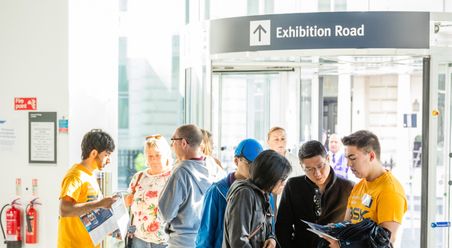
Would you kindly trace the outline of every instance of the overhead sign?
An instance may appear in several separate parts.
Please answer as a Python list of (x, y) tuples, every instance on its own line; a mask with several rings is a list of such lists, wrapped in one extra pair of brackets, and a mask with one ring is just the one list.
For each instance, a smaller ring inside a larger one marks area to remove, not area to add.
[(430, 29), (429, 28), (430, 16), (429, 12), (329, 12), (327, 13), (305, 13), (252, 16), (212, 20), (210, 26), (210, 44), (211, 54), (235, 52), (271, 50), (310, 49), (367, 48), (428, 49)]
[(37, 110), (37, 101), (36, 97), (29, 98), (17, 97), (14, 100), (14, 109), (17, 110)]
[(271, 35), (271, 27), (270, 20), (265, 20), (261, 21), (250, 21), (250, 46), (259, 46), (270, 45)]

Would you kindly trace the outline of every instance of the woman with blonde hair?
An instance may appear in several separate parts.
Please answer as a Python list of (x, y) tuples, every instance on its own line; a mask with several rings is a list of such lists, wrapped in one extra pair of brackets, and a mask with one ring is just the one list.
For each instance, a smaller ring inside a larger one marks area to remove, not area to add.
[(171, 149), (165, 138), (161, 135), (152, 135), (145, 138), (144, 149), (145, 159), (147, 168), (136, 173), (131, 180), (128, 191), (133, 195), (133, 200), (131, 204), (131, 221), (131, 225), (136, 227), (132, 243), (132, 248), (145, 247), (153, 247), (162, 248), (167, 246), (168, 236), (164, 230), (165, 225), (158, 216), (158, 198), (164, 186), (171, 174), (172, 162)]
[(213, 147), (212, 134), (208, 131), (204, 129), (201, 129), (202, 135), (203, 133), (203, 138), (200, 147), (205, 157), (206, 161), (210, 160), (210, 163), (205, 163), (208, 165), (216, 165), (214, 166), (208, 166), (210, 176), (215, 182), (223, 178), (227, 175), (226, 172), (222, 166), (220, 160), (212, 156), (213, 152)]

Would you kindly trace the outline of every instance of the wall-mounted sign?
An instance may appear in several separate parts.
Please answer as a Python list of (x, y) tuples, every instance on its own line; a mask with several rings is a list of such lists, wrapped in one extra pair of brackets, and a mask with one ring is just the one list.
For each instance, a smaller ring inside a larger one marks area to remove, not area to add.
[(14, 99), (14, 109), (17, 110), (37, 110), (37, 98), (35, 97), (27, 98), (21, 97), (17, 97), (15, 98)]
[(58, 122), (58, 131), (61, 133), (68, 133), (68, 119), (65, 119), (63, 116), (63, 119), (59, 119)]
[(251, 51), (308, 49), (375, 48), (416, 49), (429, 49), (430, 21), (430, 12), (380, 12), (339, 12), (305, 13), (282, 14), (240, 17), (211, 20), (210, 25), (210, 54)]
[(416, 128), (417, 126), (417, 114), (415, 113), (411, 114), (403, 114), (403, 127), (406, 128)]
[[(0, 125), (0, 153), (5, 152), (5, 153), (9, 152), (13, 152), (14, 150), (17, 139), (16, 130), (14, 126), (15, 125), (8, 125)], [(7, 121), (5, 119), (4, 123)]]
[(56, 127), (57, 113), (55, 112), (29, 112), (29, 163), (57, 163), (57, 138)]

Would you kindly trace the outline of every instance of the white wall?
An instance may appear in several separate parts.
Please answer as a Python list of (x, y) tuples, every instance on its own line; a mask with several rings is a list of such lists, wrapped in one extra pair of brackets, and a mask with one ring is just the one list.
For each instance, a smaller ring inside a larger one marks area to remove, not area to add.
[[(31, 191), (26, 191), (26, 186), (30, 189), (32, 178), (37, 178), (39, 182), (38, 194), (41, 199), (39, 230), (46, 230), (45, 234), (39, 236), (41, 247), (55, 247), (57, 229), (59, 181), (68, 163), (68, 149), (67, 134), (58, 134), (57, 164), (47, 165), (29, 165), (28, 160), (28, 111), (14, 111), (13, 101), (15, 97), (37, 97), (37, 103), (38, 111), (52, 111), (57, 112), (57, 119), (68, 112), (68, 89), (67, 78), (68, 74), (67, 35), (67, 1), (53, 1), (0, 1), (0, 119), (6, 120), (5, 124), (0, 124), (0, 129), (12, 129), (15, 134), (12, 145), (4, 146), (0, 149), (0, 155), (2, 163), (0, 177), (0, 204), (3, 205), (11, 201), (15, 193), (15, 178), (22, 178), (24, 200), (30, 200)], [(2, 241), (0, 247), (5, 247)]]
[[(109, 0), (78, 0), (69, 2), (69, 20), (68, 24), (69, 42), (68, 52), (69, 56), (69, 70), (68, 74), (69, 94), (69, 108), (71, 131), (69, 137), (70, 163), (80, 162), (80, 143), (84, 134), (92, 128), (100, 128), (109, 133), (117, 141), (117, 135), (118, 117), (117, 113), (118, 99), (118, 16), (118, 2)], [(113, 153), (112, 166), (106, 169), (116, 168), (117, 153)], [(117, 188), (114, 183), (113, 188)]]
[[(0, 121), (7, 121), (0, 125), (0, 149), (1, 167), (0, 180), (0, 204), (3, 205), (11, 201), (15, 192), (15, 178), (22, 177), (22, 195), (25, 201), (31, 198), (31, 180), (36, 177), (39, 181), (38, 193), (41, 199), (39, 226), (39, 245), (27, 245), (23, 247), (56, 247), (58, 212), (58, 198), (61, 180), (66, 170), (74, 163), (80, 161), (80, 143), (83, 133), (92, 128), (102, 128), (109, 132), (116, 138), (117, 108), (117, 36), (114, 30), (117, 21), (115, 17), (117, 2), (104, 0), (90, 1), (78, 0), (76, 4), (60, 0), (30, 1), (18, 1), (6, 0), (0, 2)], [(28, 111), (14, 111), (13, 101), (15, 97), (37, 97), (37, 111), (46, 111), (57, 112), (57, 118), (67, 117), (69, 121), (69, 134), (57, 133), (57, 164), (28, 164)], [(10, 132), (10, 138), (1, 137), (1, 133)], [(1, 239), (0, 247), (6, 247)]]

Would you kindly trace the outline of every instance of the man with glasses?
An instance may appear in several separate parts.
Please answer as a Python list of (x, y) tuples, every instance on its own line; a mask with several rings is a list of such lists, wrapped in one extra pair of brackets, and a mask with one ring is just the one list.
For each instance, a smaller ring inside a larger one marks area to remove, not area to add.
[(169, 233), (168, 248), (194, 247), (197, 233), (200, 225), (202, 205), (204, 195), (212, 183), (212, 179), (209, 175), (209, 168), (200, 148), (203, 136), (201, 130), (195, 125), (189, 124), (178, 127), (171, 138), (171, 144), (177, 158), (178, 162), (174, 167), (173, 173), (168, 180), (161, 193), (158, 204), (158, 208), (161, 214), (162, 219), (167, 223), (165, 230)]
[(221, 248), (223, 239), (224, 216), (226, 207), (226, 196), (231, 186), (234, 181), (248, 179), (249, 175), (250, 165), (263, 149), (259, 142), (254, 139), (245, 139), (239, 143), (234, 153), (234, 162), (237, 167), (236, 171), (231, 173), (223, 179), (213, 184), (208, 190), (204, 200), (201, 224), (196, 241), (196, 248)]
[(337, 176), (330, 165), (326, 150), (319, 141), (309, 141), (302, 145), (298, 154), (301, 166), (305, 172), (305, 176), (293, 177), (287, 182), (282, 195), (277, 217), (276, 226), (276, 235), (281, 247), (287, 248), (296, 247), (316, 247), (320, 240), (318, 236), (306, 230), (307, 226), (302, 220), (323, 225), (344, 220), (348, 196), (353, 188), (353, 183), (343, 178)]

